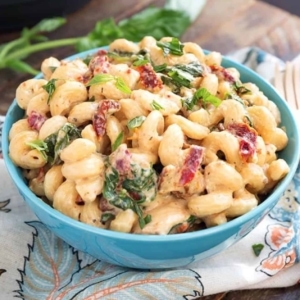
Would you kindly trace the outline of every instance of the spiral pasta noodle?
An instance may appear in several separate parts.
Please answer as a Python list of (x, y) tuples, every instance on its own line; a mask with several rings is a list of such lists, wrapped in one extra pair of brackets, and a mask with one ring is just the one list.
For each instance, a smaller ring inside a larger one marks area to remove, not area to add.
[(223, 68), (221, 54), (217, 52), (205, 53), (200, 46), (192, 42), (182, 43), (177, 38), (167, 37), (157, 40), (149, 36), (136, 43), (123, 39), (117, 39), (106, 48), (95, 52), (92, 56), (71, 61), (60, 61), (53, 57), (43, 60), (41, 68), (44, 79), (30, 79), (20, 84), (16, 91), (17, 104), (24, 110), (24, 118), (13, 124), (9, 136), (9, 154), (14, 164), (24, 169), (24, 175), (31, 190), (55, 209), (71, 218), (99, 228), (127, 233), (150, 234), (175, 234), (223, 224), (256, 208), (290, 170), (288, 164), (278, 156), (278, 152), (286, 147), (289, 138), (280, 126), (280, 112), (277, 106), (261, 92), (256, 85), (250, 82), (242, 82), (237, 68)]

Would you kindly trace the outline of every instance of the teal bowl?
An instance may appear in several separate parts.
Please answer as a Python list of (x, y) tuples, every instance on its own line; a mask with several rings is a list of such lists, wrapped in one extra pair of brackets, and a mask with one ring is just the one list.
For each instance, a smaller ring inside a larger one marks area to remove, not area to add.
[[(8, 139), (9, 131), (13, 123), (22, 118), (24, 112), (20, 109), (15, 100), (10, 107), (4, 123), (2, 140), (3, 156), (9, 173), (20, 193), (28, 205), (40, 220), (56, 235), (75, 248), (89, 254), (98, 259), (120, 266), (142, 269), (156, 269), (182, 267), (196, 261), (201, 260), (216, 254), (236, 243), (254, 229), (264, 217), (276, 204), (294, 176), (299, 161), (300, 147), (299, 134), (295, 118), (285, 101), (278, 94), (273, 87), (257, 74), (245, 66), (224, 57), (222, 65), (226, 67), (234, 67), (240, 72), (242, 82), (254, 82), (263, 92), (269, 98), (278, 106), (282, 117), (282, 124), (286, 129), (289, 139), (287, 147), (278, 155), (286, 161), (290, 167), (290, 172), (276, 187), (272, 194), (255, 209), (222, 225), (194, 232), (170, 235), (142, 235), (122, 233), (93, 227), (70, 218), (49, 206), (39, 198), (29, 189), (20, 169), (13, 164), (8, 155), (9, 143)], [(70, 57), (67, 59), (83, 58), (100, 49), (87, 51)]]

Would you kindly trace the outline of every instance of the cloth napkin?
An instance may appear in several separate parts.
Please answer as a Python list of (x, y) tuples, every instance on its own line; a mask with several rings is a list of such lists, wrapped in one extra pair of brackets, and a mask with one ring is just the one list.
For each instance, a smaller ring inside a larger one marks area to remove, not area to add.
[[(150, 299), (161, 300), (170, 299), (174, 300), (179, 299), (193, 300), (201, 296), (232, 290), (244, 289), (282, 287), (290, 286), (300, 282), (300, 202), (300, 166), (298, 166), (297, 173), (277, 205), (251, 233), (237, 243), (221, 253), (212, 257), (184, 267), (170, 270), (140, 271), (110, 265), (104, 261), (100, 261), (71, 247), (50, 232), (34, 215), (23, 200), (9, 177), (2, 159), (0, 161), (0, 300), (10, 300), (16, 297), (23, 299), (62, 299), (66, 300), (73, 299), (125, 299), (131, 300)], [(237, 52), (227, 54), (232, 58), (245, 64), (258, 72), (268, 80), (272, 81), (274, 67), (277, 62), (284, 68), (283, 62), (257, 48), (245, 48)], [(260, 244), (265, 245), (259, 256), (254, 255), (252, 244)], [(0, 117), (0, 133), (4, 118)]]

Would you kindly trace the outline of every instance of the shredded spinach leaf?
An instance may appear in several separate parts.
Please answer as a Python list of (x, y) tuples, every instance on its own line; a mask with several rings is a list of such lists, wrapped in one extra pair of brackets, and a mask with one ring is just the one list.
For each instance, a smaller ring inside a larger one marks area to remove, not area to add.
[(181, 43), (178, 38), (173, 37), (170, 42), (163, 42), (159, 41), (155, 44), (163, 50), (164, 55), (168, 55), (170, 54), (179, 56), (183, 55), (183, 50), (184, 44)]
[(60, 161), (59, 155), (61, 151), (62, 150), (70, 144), (73, 140), (81, 137), (81, 134), (79, 130), (75, 125), (66, 122), (58, 132), (52, 134), (47, 137), (44, 141), (47, 145), (47, 149), (46, 153), (48, 157), (48, 162), (49, 162), (53, 165), (59, 163)]
[(48, 97), (47, 101), (48, 105), (56, 89), (55, 82), (58, 80), (56, 79), (52, 79), (48, 81), (47, 84), (43, 85), (42, 88), (48, 93)]

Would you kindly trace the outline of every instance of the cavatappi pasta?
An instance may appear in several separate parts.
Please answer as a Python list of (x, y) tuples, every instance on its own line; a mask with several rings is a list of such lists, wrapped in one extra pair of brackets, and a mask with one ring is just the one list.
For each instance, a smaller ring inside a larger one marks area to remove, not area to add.
[(19, 85), (16, 92), (17, 103), (25, 112), (24, 118), (13, 125), (10, 131), (10, 156), (13, 162), (22, 168), (32, 191), (65, 215), (91, 225), (120, 232), (146, 234), (164, 234), (181, 233), (222, 224), (255, 208), (274, 187), (289, 171), (287, 163), (276, 155), (288, 144), (288, 137), (280, 126), (280, 113), (276, 105), (263, 94), (254, 83), (240, 82), (238, 69), (221, 67), (222, 56), (216, 52), (205, 54), (196, 43), (182, 43), (176, 38), (164, 38), (158, 41), (151, 37), (145, 37), (137, 44), (124, 39), (119, 39), (110, 44), (107, 50), (100, 50), (91, 56), (71, 61), (60, 61), (52, 57), (43, 61), (41, 68), (44, 78), (27, 80)]

